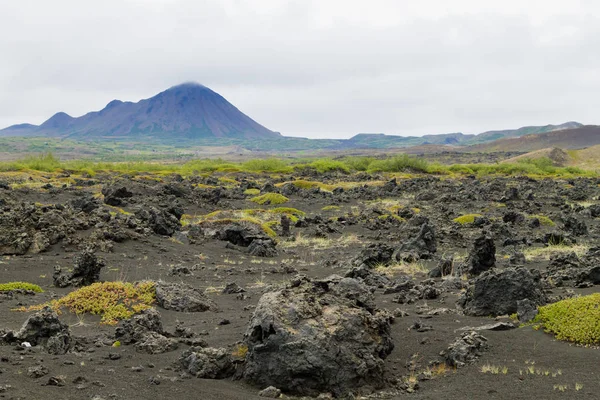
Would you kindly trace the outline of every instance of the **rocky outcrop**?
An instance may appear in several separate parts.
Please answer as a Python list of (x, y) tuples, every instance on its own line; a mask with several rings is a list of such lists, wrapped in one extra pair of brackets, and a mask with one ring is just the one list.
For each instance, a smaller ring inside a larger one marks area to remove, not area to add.
[(292, 394), (311, 395), (327, 392), (340, 395), (362, 386), (379, 387), (383, 385), (383, 359), (394, 349), (390, 334), (390, 320), (387, 315), (376, 310), (372, 294), (368, 287), (355, 279), (332, 276), (322, 280), (311, 281), (305, 278), (298, 278), (286, 289), (265, 294), (261, 297), (245, 334), (244, 341), (248, 349), (243, 377), (253, 384), (263, 387), (272, 385)]
[(465, 314), (477, 316), (496, 316), (516, 313), (518, 309), (518, 301), (527, 299), (537, 306), (545, 304), (546, 296), (542, 288), (541, 275), (536, 271), (530, 271), (522, 267), (510, 268), (500, 271), (486, 271), (473, 280), (458, 302)]

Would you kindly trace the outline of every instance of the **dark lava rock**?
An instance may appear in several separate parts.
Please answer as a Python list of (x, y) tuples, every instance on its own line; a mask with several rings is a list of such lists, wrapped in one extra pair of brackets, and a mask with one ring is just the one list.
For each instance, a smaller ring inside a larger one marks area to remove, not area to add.
[(135, 316), (130, 319), (121, 321), (115, 332), (115, 336), (123, 345), (135, 345), (137, 351), (152, 354), (159, 354), (174, 350), (178, 347), (177, 341), (167, 337), (163, 327), (160, 313), (155, 308), (150, 308)]
[(129, 191), (126, 187), (122, 186), (117, 187), (113, 186), (109, 186), (107, 187), (103, 187), (101, 192), (104, 196), (104, 203), (113, 206), (119, 206), (124, 203), (124, 199), (133, 197), (133, 193)]
[(536, 317), (538, 313), (537, 306), (531, 300), (527, 299), (517, 300), (517, 316), (520, 322), (525, 323), (531, 321)]
[(276, 257), (278, 254), (276, 247), (275, 241), (271, 239), (254, 239), (248, 247), (248, 252), (251, 256), (262, 257)]
[(73, 345), (74, 342), (68, 325), (63, 323), (58, 319), (58, 315), (50, 307), (45, 308), (31, 315), (25, 322), (19, 331), (5, 335), (4, 340), (9, 341), (29, 342), (32, 346), (42, 346), (49, 354), (60, 355), (67, 353)]
[(312, 281), (302, 277), (295, 279), (287, 289), (264, 294), (260, 299), (246, 332), (244, 339), (248, 349), (243, 377), (251, 383), (264, 387), (273, 385), (291, 394), (314, 395), (324, 392), (330, 392), (338, 396), (362, 386), (379, 387), (383, 386), (384, 359), (394, 348), (390, 333), (390, 316), (375, 310), (374, 299), (369, 288), (357, 280), (334, 275), (322, 280)]
[(452, 274), (454, 261), (453, 262), (453, 258), (442, 258), (436, 267), (429, 271), (428, 276), (430, 278), (440, 278), (444, 276), (448, 276)]
[[(408, 261), (412, 261), (412, 254), (416, 254), (419, 259), (429, 259), (437, 250), (435, 231), (433, 227), (426, 221), (421, 227), (417, 235), (408, 241), (402, 244), (396, 256), (396, 260), (400, 261), (403, 260)], [(406, 258), (410, 256), (410, 260)]]
[(77, 287), (86, 286), (99, 281), (101, 269), (105, 266), (105, 262), (97, 257), (92, 250), (86, 249), (74, 258), (74, 267), (72, 272), (63, 273), (59, 266), (55, 267), (53, 278), (53, 282), (56, 287), (64, 288), (72, 285)]
[(216, 309), (216, 305), (199, 289), (183, 283), (173, 283), (158, 281), (155, 286), (156, 290), (156, 301), (159, 306), (167, 310), (172, 310), (182, 312), (201, 312)]
[(488, 346), (487, 339), (475, 331), (466, 332), (454, 342), (444, 351), (441, 354), (447, 364), (452, 367), (461, 367), (477, 360), (481, 356), (482, 351), (487, 350)]
[(231, 377), (235, 372), (235, 367), (230, 350), (222, 348), (209, 348), (193, 347), (184, 351), (180, 357), (179, 362), (184, 371), (199, 378), (208, 379), (223, 379)]
[(527, 299), (536, 305), (543, 305), (546, 301), (546, 297), (542, 289), (541, 276), (537, 271), (530, 271), (522, 267), (510, 268), (500, 271), (487, 271), (476, 277), (459, 300), (458, 304), (463, 310), (465, 314), (477, 316), (496, 316), (517, 313), (517, 301)]
[(357, 266), (364, 265), (369, 268), (373, 268), (377, 266), (386, 265), (390, 264), (394, 253), (394, 249), (386, 244), (380, 243), (371, 244), (366, 248), (361, 251), (358, 257), (354, 260), (353, 264)]
[(155, 233), (159, 235), (168, 236), (172, 235), (181, 228), (180, 220), (174, 215), (165, 210), (157, 208), (153, 206), (144, 206), (146, 207), (138, 208), (135, 212), (135, 216), (147, 225)]
[(496, 249), (493, 238), (486, 235), (480, 235), (475, 241), (467, 259), (467, 271), (471, 276), (475, 276), (494, 267), (496, 259), (495, 255)]
[(248, 247), (255, 240), (269, 240), (268, 236), (258, 228), (253, 226), (243, 226), (239, 224), (229, 224), (216, 232), (216, 238), (220, 240), (227, 241), (235, 245), (243, 247)]
[(574, 236), (582, 236), (587, 235), (588, 231), (587, 226), (584, 221), (578, 219), (572, 216), (569, 216), (565, 218), (564, 217), (563, 226), (564, 231), (568, 232)]

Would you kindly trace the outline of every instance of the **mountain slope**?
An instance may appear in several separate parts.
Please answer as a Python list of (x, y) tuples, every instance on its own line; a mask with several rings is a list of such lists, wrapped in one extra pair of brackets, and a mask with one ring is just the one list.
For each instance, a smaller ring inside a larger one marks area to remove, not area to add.
[(530, 126), (522, 127), (518, 129), (510, 130), (505, 130), (487, 131), (479, 134), (471, 141), (473, 144), (477, 143), (488, 142), (504, 138), (519, 137), (534, 134), (539, 134), (561, 130), (578, 128), (584, 125), (580, 123), (572, 121), (558, 125)]
[(479, 151), (483, 152), (492, 151), (522, 151), (529, 152), (546, 148), (558, 147), (564, 149), (579, 149), (600, 144), (600, 126), (592, 125), (586, 125), (581, 127), (573, 129), (568, 129), (533, 135), (528, 135), (515, 138), (506, 138), (487, 143), (469, 146), (463, 149), (466, 151)]
[(259, 124), (243, 113), (217, 93), (202, 85), (194, 83), (186, 83), (171, 88), (151, 98), (136, 103), (113, 100), (102, 111), (92, 112), (75, 119), (64, 113), (58, 113), (39, 126), (20, 127), (13, 126), (1, 131), (0, 135), (5, 136), (16, 135), (62, 137), (81, 139), (148, 138), (164, 141), (176, 141), (180, 139), (209, 138), (236, 138), (240, 139), (279, 138), (280, 134), (272, 131)]

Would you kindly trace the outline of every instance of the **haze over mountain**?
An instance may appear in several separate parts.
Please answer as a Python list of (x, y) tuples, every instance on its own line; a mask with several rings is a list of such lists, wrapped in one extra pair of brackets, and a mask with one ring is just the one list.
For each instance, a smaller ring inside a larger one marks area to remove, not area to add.
[(183, 139), (214, 138), (260, 139), (281, 137), (279, 133), (274, 132), (257, 123), (239, 110), (219, 94), (204, 86), (196, 83), (185, 83), (170, 88), (149, 99), (142, 100), (136, 103), (113, 100), (102, 110), (74, 118), (63, 112), (59, 112), (40, 125), (21, 124), (12, 126), (0, 131), (1, 136), (43, 136), (82, 139), (110, 139), (121, 138), (132, 139), (141, 138), (165, 141)]

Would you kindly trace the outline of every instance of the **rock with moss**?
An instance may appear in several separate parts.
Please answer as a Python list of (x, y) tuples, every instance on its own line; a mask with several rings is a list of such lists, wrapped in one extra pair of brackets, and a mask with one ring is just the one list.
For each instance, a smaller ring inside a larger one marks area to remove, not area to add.
[(357, 390), (369, 391), (383, 386), (384, 360), (394, 347), (390, 334), (390, 316), (377, 310), (370, 288), (355, 279), (335, 276), (312, 281), (304, 277), (295, 278), (286, 289), (265, 294), (261, 297), (245, 334), (244, 341), (248, 348), (243, 375), (244, 379), (260, 387), (275, 386), (288, 393), (298, 395), (317, 395), (323, 392), (331, 392), (338, 396)]

